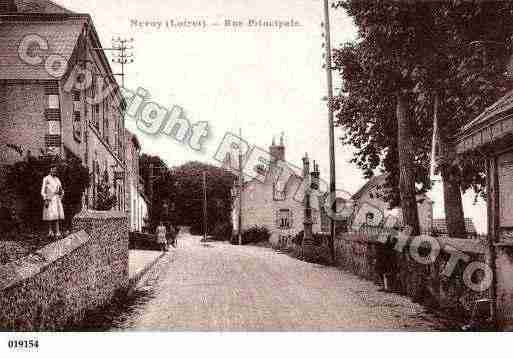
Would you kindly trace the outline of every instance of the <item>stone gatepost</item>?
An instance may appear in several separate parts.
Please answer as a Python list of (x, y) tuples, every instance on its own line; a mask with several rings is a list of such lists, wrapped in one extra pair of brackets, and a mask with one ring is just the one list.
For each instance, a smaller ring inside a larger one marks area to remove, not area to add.
[(311, 253), (312, 249), (313, 241), (313, 233), (312, 229), (313, 225), (311, 203), (310, 165), (309, 162), (308, 154), (306, 153), (303, 159), (303, 176), (305, 183), (304, 210), (304, 234), (301, 246), (302, 257), (309, 257)]

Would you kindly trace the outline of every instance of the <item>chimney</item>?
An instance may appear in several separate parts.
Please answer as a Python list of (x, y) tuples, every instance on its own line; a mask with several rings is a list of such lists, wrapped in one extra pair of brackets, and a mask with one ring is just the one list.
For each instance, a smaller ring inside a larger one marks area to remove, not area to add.
[(272, 144), (269, 149), (269, 151), (271, 155), (271, 162), (275, 162), (279, 160), (284, 161), (285, 161), (285, 148), (284, 143), (283, 132), (280, 138), (280, 144), (278, 145), (275, 144), (275, 140), (273, 136), (273, 139)]
[(303, 177), (306, 181), (307, 180), (310, 174), (310, 164), (308, 156), (308, 153), (305, 153), (305, 155), (302, 160), (303, 160)]
[(319, 189), (320, 181), (320, 174), (318, 165), (314, 159), (313, 166), (313, 170), (311, 173), (311, 188), (315, 190), (317, 190)]
[(8, 14), (17, 13), (17, 8), (16, 4), (14, 0), (0, 0), (0, 14)]

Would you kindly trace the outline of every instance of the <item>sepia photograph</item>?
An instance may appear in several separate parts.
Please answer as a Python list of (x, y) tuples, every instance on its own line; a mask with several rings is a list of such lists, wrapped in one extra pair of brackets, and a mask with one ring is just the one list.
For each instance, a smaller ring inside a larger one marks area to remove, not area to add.
[(0, 340), (0, 356), (26, 351), (48, 355), (65, 340), (71, 353), (94, 348), (110, 356), (121, 346), (127, 356), (145, 355), (141, 348), (169, 344), (172, 355), (190, 357), (219, 356), (255, 357), (340, 355), (340, 346), (355, 346), (346, 355), (382, 355), (408, 356), (404, 341), (415, 340), (417, 349), (437, 332), (446, 339), (467, 338), (467, 349), (477, 340), (513, 330), (513, 0), (177, 0), (0, 0)]

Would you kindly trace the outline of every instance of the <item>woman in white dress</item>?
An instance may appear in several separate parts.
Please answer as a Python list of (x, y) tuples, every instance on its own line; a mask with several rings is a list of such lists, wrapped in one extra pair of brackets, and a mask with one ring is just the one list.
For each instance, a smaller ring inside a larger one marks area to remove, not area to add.
[(49, 227), (49, 231), (48, 236), (54, 237), (53, 226), (55, 222), (55, 235), (61, 238), (61, 234), (59, 225), (59, 221), (64, 219), (64, 212), (62, 202), (62, 200), (64, 193), (61, 182), (57, 176), (57, 168), (53, 165), (48, 176), (44, 177), (41, 192), (44, 201), (43, 216), (43, 220), (47, 222)]

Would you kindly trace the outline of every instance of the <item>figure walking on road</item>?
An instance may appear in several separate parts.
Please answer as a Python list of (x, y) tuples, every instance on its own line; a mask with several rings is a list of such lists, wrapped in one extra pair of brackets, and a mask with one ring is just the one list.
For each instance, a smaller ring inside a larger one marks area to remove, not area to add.
[(160, 223), (156, 230), (157, 238), (157, 242), (161, 247), (162, 251), (167, 251), (166, 227), (164, 226), (163, 222), (160, 222)]
[[(44, 202), (43, 215), (43, 221), (47, 221), (49, 230), (48, 236), (60, 238), (61, 236), (59, 220), (60, 221), (64, 219), (64, 212), (62, 202), (62, 200), (64, 193), (60, 179), (57, 176), (57, 168), (52, 165), (49, 175), (43, 178), (41, 193)], [(55, 235), (53, 229), (53, 224), (55, 224)]]

